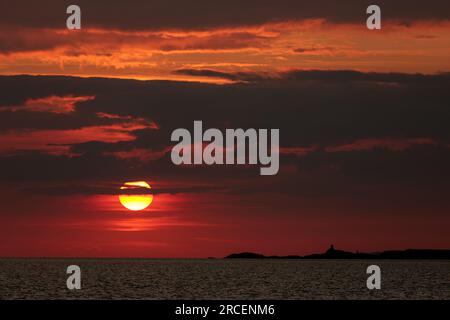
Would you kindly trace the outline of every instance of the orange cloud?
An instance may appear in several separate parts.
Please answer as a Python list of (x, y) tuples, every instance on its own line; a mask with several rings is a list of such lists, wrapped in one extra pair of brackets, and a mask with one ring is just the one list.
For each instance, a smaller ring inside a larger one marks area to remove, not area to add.
[[(158, 31), (128, 31), (101, 29), (84, 29), (79, 32), (51, 29), (16, 29), (0, 31), (0, 40), (2, 47), (0, 54), (0, 74), (59, 74), (81, 76), (99, 76), (144, 79), (162, 79), (185, 80), (194, 78), (173, 73), (173, 71), (185, 68), (211, 68), (223, 72), (237, 72), (248, 71), (259, 72), (284, 71), (292, 69), (355, 69), (364, 71), (422, 73), (431, 73), (450, 70), (450, 22), (417, 22), (407, 26), (392, 22), (384, 24), (382, 31), (368, 31), (363, 24), (331, 24), (322, 19), (271, 23), (251, 27), (218, 28), (201, 31), (164, 30)], [(196, 81), (219, 81), (219, 79), (195, 78)]]

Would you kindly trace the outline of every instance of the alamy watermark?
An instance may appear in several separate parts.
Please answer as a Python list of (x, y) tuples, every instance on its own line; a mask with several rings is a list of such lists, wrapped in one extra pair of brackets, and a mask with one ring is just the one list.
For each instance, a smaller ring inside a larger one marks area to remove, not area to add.
[(66, 12), (66, 13), (71, 15), (67, 17), (66, 24), (67, 29), (72, 30), (77, 30), (81, 29), (81, 8), (77, 5), (71, 5), (67, 7)]
[(381, 288), (381, 268), (377, 265), (370, 265), (369, 267), (368, 265), (366, 272), (369, 276), (366, 281), (366, 285), (369, 290), (373, 290), (375, 289), (380, 290)]
[[(197, 165), (205, 164), (210, 165), (231, 165), (235, 164), (242, 165), (248, 164), (253, 165), (259, 164), (264, 166), (260, 168), (260, 175), (276, 175), (279, 170), (279, 129), (261, 129), (257, 130), (252, 128), (248, 129), (226, 129), (224, 134), (219, 129), (211, 128), (203, 132), (203, 125), (202, 121), (194, 121), (194, 136), (193, 140), (189, 130), (182, 128), (177, 129), (172, 132), (171, 139), (172, 142), (179, 142), (173, 148), (171, 154), (172, 161), (175, 165), (179, 165), (183, 164), (188, 165), (192, 164)], [(270, 143), (269, 140), (269, 131), (270, 133)], [(205, 141), (209, 143), (204, 145)]]
[(69, 290), (80, 290), (81, 288), (81, 269), (79, 266), (75, 265), (71, 265), (67, 267), (66, 273), (70, 275), (67, 279), (66, 281), (66, 285)]
[(381, 8), (377, 5), (371, 5), (367, 7), (366, 12), (366, 13), (371, 15), (366, 19), (366, 25), (369, 30), (380, 30), (381, 28)]

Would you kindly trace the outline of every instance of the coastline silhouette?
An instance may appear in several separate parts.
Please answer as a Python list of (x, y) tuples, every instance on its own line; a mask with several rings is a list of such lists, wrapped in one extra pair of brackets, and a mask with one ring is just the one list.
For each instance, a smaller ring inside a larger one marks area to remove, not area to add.
[(335, 249), (334, 245), (331, 245), (330, 248), (323, 253), (319, 253), (302, 256), (298, 255), (278, 256), (266, 256), (262, 254), (250, 252), (233, 253), (223, 258), (226, 259), (393, 259), (416, 260), (450, 260), (450, 250), (440, 249), (416, 249), (394, 250), (390, 250), (372, 253), (358, 252), (353, 252)]

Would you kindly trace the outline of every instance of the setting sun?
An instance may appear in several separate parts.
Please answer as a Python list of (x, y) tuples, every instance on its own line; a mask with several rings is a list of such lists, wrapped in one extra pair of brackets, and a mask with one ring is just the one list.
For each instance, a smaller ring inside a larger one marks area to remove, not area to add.
[(150, 186), (147, 182), (143, 181), (137, 181), (135, 182), (126, 182), (121, 188), (121, 193), (119, 196), (120, 203), (126, 208), (132, 211), (140, 211), (145, 209), (152, 203), (153, 199), (153, 195), (149, 193)]

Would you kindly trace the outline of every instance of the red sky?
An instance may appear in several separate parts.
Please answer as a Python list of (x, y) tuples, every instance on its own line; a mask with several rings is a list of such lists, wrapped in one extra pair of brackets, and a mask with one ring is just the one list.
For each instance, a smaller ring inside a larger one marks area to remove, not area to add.
[[(325, 249), (332, 243), (339, 248), (364, 251), (409, 248), (449, 248), (450, 134), (449, 128), (450, 19), (445, 1), (382, 3), (382, 31), (369, 31), (365, 25), (365, 6), (344, 1), (341, 6), (328, 3), (249, 1), (239, 5), (233, 1), (185, 5), (181, 1), (124, 3), (82, 2), (82, 30), (65, 30), (65, 7), (61, 2), (46, 0), (44, 6), (8, 1), (0, 6), (0, 256), (179, 257), (220, 257), (232, 252), (249, 251), (281, 255), (314, 253)], [(281, 137), (281, 167), (278, 176), (259, 177), (259, 167), (175, 167), (170, 161), (170, 134), (174, 128), (192, 128), (193, 120), (203, 120), (207, 127), (228, 128), (279, 128)], [(147, 180), (154, 190), (154, 201), (147, 211), (133, 213), (120, 205), (117, 191), (124, 181)]]

